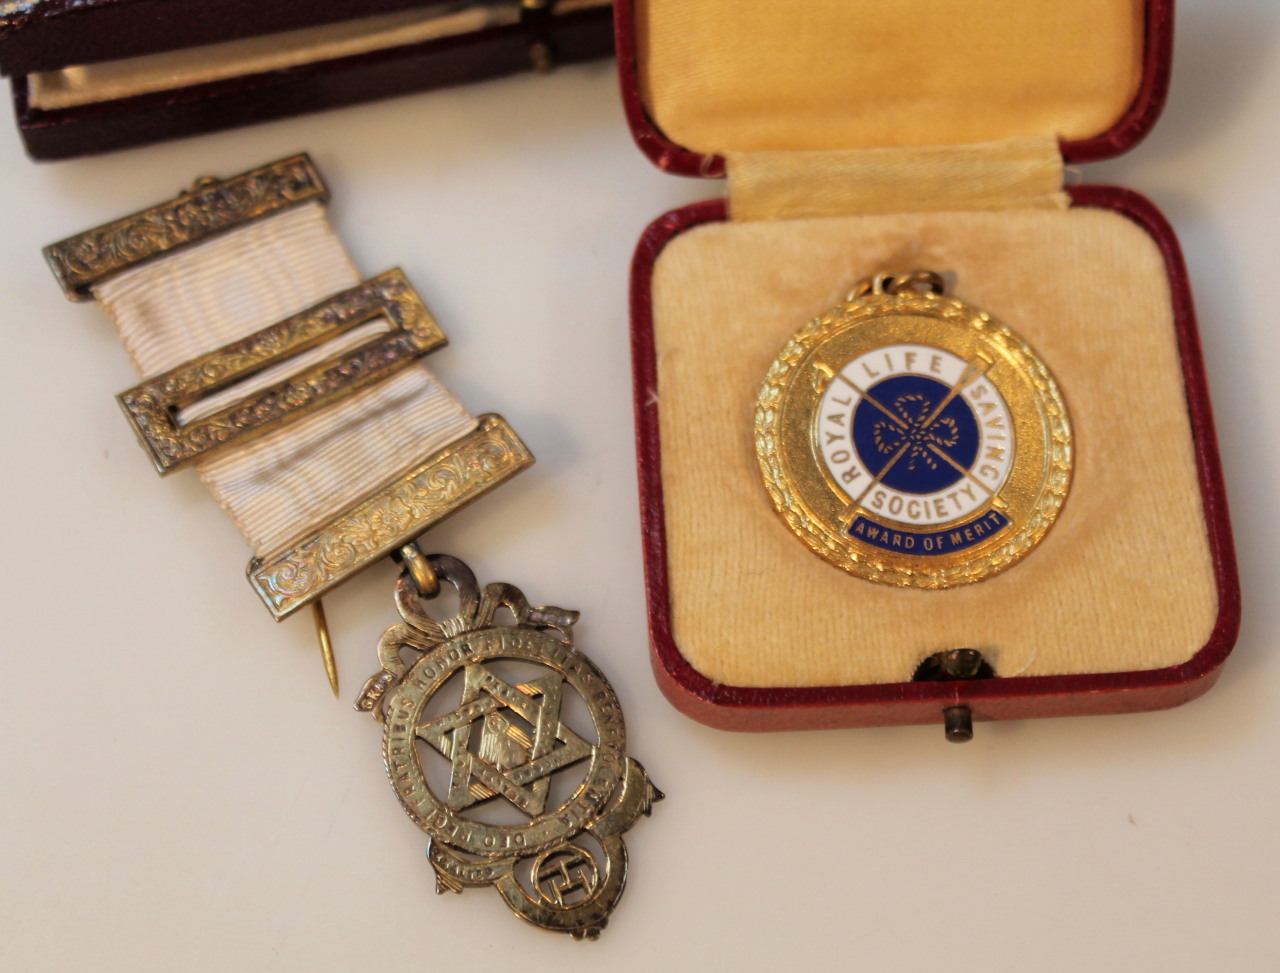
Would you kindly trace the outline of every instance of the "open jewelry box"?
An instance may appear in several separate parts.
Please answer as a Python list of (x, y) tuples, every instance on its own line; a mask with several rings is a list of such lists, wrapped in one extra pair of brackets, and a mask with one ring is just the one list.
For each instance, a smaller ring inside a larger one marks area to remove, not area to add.
[(612, 51), (611, 0), (292, 0), (286, 3), (251, 0), (29, 0), (0, 5), (0, 72), (11, 78), (17, 120), (29, 154), (36, 159), (56, 159), (128, 147), (409, 92), (606, 56)]
[[(1226, 504), (1188, 282), (1174, 233), (1149, 200), (1126, 188), (1066, 185), (1065, 165), (1115, 156), (1136, 144), (1152, 126), (1164, 101), (1170, 67), (1173, 4), (1167, 0), (1024, 0), (814, 0), (800, 4), (620, 0), (616, 17), (626, 113), (640, 147), (660, 169), (689, 176), (728, 176), (728, 197), (675, 210), (655, 220), (639, 244), (633, 268), (633, 341), (644, 542), (654, 668), (669, 700), (693, 719), (731, 730), (778, 730), (958, 721), (953, 738), (963, 738), (967, 721), (1122, 712), (1174, 706), (1209, 689), (1233, 644), (1239, 620), (1239, 593)], [(784, 343), (805, 324), (838, 304), (860, 278), (921, 268), (944, 272), (959, 298), (989, 312), (1033, 347), (1054, 373), (1071, 415), (1075, 467), (1065, 505), (1043, 541), (1017, 565), (981, 581), (935, 591), (876, 584), (832, 567), (801, 544), (774, 510), (757, 467), (752, 421), (762, 381)], [(985, 665), (954, 673), (943, 663), (961, 649), (978, 651)]]

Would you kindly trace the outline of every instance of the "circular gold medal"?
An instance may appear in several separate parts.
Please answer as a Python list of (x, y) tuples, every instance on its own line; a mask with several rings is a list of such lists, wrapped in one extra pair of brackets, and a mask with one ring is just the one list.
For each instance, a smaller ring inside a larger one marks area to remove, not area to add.
[(1066, 499), (1072, 466), (1071, 432), (1065, 403), (1047, 367), (1021, 339), (984, 313), (944, 295), (941, 277), (929, 271), (902, 276), (881, 275), (858, 286), (845, 304), (809, 323), (789, 341), (769, 370), (757, 402), (755, 428), (757, 456), (769, 496), (789, 527), (823, 559), (867, 580), (902, 586), (942, 588), (986, 579), (1018, 562), (1046, 535)]

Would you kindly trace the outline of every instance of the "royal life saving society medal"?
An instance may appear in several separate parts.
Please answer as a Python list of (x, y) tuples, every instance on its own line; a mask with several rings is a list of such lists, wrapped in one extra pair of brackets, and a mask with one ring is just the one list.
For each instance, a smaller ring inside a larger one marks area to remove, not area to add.
[(769, 370), (758, 398), (755, 419), (757, 456), (769, 496), (788, 526), (819, 556), (857, 576), (885, 584), (935, 589), (984, 580), (1016, 564), (1046, 536), (1066, 499), (1073, 465), (1069, 412), (1049, 370), (1026, 343), (987, 314), (944, 294), (944, 282), (936, 272), (919, 271), (905, 275), (880, 275), (857, 286), (846, 303), (809, 323), (788, 342)]

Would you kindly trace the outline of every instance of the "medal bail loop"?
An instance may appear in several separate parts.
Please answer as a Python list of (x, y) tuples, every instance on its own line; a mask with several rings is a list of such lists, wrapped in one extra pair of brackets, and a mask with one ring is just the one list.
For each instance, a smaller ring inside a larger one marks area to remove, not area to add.
[(912, 293), (939, 296), (945, 294), (945, 281), (941, 275), (931, 270), (916, 270), (905, 274), (892, 274), (882, 273), (860, 281), (846, 296), (846, 301), (853, 301), (870, 296), (893, 295)]
[(889, 293), (899, 294), (912, 292), (940, 296), (945, 292), (945, 282), (941, 275), (931, 270), (916, 270), (907, 274), (895, 276), (887, 279), (884, 286)]
[(408, 573), (422, 598), (429, 599), (436, 597), (440, 591), (440, 581), (428, 558), (414, 541), (404, 545), (393, 557)]

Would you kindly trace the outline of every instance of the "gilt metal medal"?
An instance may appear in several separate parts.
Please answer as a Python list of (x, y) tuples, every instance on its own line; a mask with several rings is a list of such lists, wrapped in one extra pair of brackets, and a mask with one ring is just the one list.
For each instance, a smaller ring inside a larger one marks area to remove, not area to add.
[(1072, 447), (1068, 410), (1050, 371), (1025, 342), (985, 313), (945, 295), (940, 275), (924, 271), (899, 276), (881, 275), (858, 286), (845, 304), (812, 321), (789, 341), (769, 370), (758, 398), (755, 419), (757, 457), (771, 501), (793, 532), (823, 559), (862, 578), (892, 585), (937, 589), (983, 580), (1011, 567), (1044, 539), (1065, 501), (1071, 477)]

